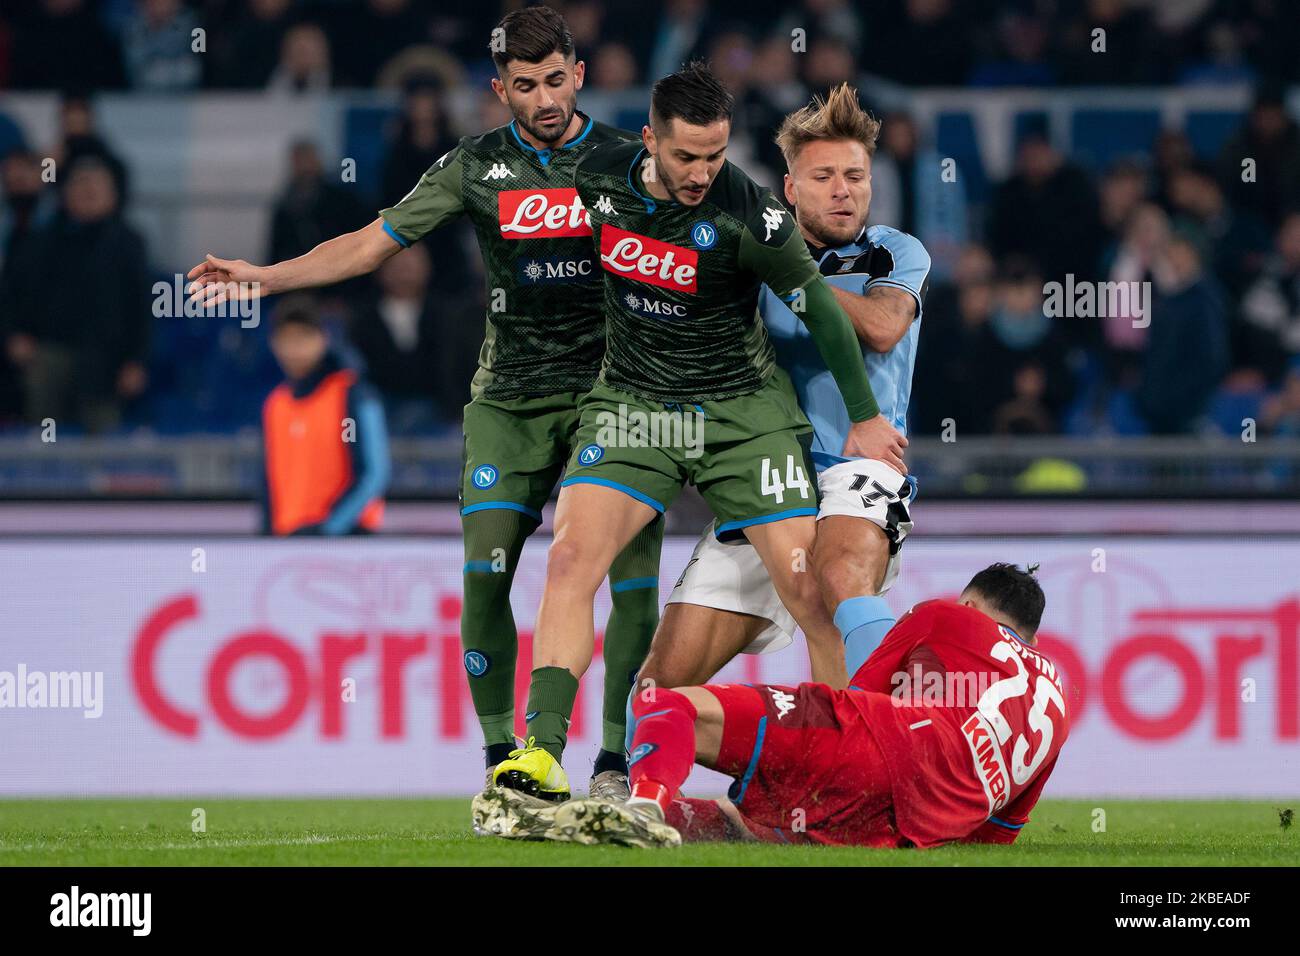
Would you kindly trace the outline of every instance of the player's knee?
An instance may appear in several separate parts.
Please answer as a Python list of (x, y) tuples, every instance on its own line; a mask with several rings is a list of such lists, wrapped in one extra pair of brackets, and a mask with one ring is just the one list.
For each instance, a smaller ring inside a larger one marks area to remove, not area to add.
[(814, 577), (828, 607), (833, 608), (846, 599), (859, 596), (877, 594), (882, 586), (889, 555), (887, 540), (879, 529), (871, 524), (872, 535), (863, 542), (862, 547), (849, 551), (838, 549), (816, 554), (813, 564)]
[(547, 584), (557, 584), (569, 588), (590, 590), (593, 596), (604, 574), (603, 570), (596, 567), (597, 562), (587, 548), (573, 538), (560, 537), (554, 540), (548, 552), (547, 567)]
[(671, 655), (662, 652), (652, 643), (650, 650), (638, 673), (636, 685), (639, 690), (668, 687), (667, 688), (690, 683), (690, 675), (685, 674), (681, 667), (675, 666)]
[(788, 570), (774, 579), (779, 595), (787, 608), (796, 618), (800, 618), (803, 613), (824, 608), (818, 579), (811, 569), (802, 568), (797, 570)]
[(883, 580), (885, 562), (875, 560), (873, 555), (869, 555), (864, 559), (860, 556), (850, 556), (840, 555), (818, 565), (815, 572), (820, 591), (825, 599), (827, 606), (833, 608), (846, 599), (859, 596), (878, 594)]

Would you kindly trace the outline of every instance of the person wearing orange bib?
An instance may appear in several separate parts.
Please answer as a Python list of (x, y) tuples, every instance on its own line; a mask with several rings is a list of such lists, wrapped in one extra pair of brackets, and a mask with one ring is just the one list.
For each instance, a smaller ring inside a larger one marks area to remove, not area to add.
[(386, 426), (381, 401), (356, 369), (348, 366), (331, 344), (314, 309), (304, 300), (283, 303), (272, 319), (271, 348), (287, 379), (266, 398), (262, 412), (264, 460), (263, 532), (274, 535), (337, 535), (375, 532), (380, 527), (384, 506), (383, 497), (391, 472)]

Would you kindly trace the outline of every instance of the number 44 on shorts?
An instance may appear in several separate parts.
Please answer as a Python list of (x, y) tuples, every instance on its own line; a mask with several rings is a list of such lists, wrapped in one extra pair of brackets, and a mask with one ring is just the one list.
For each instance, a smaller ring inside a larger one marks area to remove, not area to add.
[(803, 499), (810, 498), (810, 484), (802, 467), (796, 463), (795, 455), (787, 455), (784, 484), (782, 483), (779, 468), (772, 465), (770, 458), (763, 458), (760, 467), (760, 493), (765, 496), (774, 496), (777, 504), (783, 503), (786, 491), (798, 490)]

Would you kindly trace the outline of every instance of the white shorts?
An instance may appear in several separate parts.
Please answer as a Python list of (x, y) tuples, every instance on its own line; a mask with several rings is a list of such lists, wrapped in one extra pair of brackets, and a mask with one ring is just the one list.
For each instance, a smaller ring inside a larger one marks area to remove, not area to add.
[[(666, 603), (688, 603), (756, 616), (772, 622), (743, 652), (757, 654), (780, 650), (792, 643), (797, 625), (792, 615), (786, 610), (756, 550), (745, 541), (722, 543), (716, 538), (714, 521), (705, 530)], [(833, 465), (819, 474), (821, 498), (818, 520), (832, 515), (863, 518), (883, 529), (889, 541), (889, 557), (880, 594), (888, 590), (899, 574), (901, 545), (914, 526), (908, 508), (915, 496), (915, 483), (879, 460), (858, 459)]]

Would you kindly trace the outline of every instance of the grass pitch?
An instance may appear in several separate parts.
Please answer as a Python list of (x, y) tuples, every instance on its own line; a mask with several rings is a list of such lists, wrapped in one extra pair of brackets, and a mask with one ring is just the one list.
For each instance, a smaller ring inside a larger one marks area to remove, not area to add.
[[(0, 800), (0, 865), (55, 866), (258, 866), (262, 865), (603, 866), (685, 865), (698, 866), (982, 866), (1219, 866), (1300, 865), (1300, 827), (1282, 827), (1283, 806), (1265, 802), (1042, 801), (1015, 846), (952, 846), (931, 851), (753, 845), (698, 845), (659, 851), (518, 842), (470, 835), (468, 799), (372, 799), (240, 800), (210, 798), (182, 800)], [(191, 832), (196, 807), (205, 811), (206, 832)], [(1095, 809), (1105, 810), (1105, 832), (1094, 832)]]

